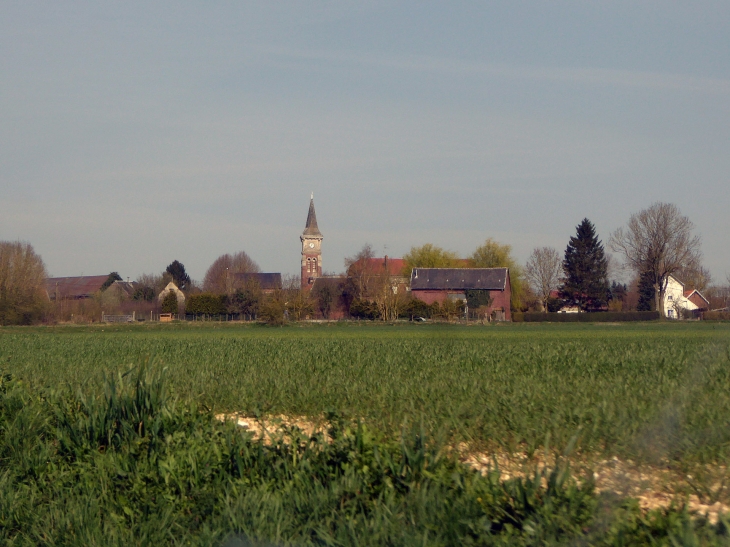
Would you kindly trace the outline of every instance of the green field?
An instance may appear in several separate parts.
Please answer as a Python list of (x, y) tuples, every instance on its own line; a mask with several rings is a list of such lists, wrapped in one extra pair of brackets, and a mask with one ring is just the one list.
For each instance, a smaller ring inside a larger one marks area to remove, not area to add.
[(512, 325), (462, 327), (445, 325), (317, 325), (270, 328), (227, 324), (115, 327), (62, 327), (0, 330), (0, 368), (37, 386), (97, 384), (104, 374), (125, 370), (148, 359), (154, 367), (165, 368), (168, 388), (173, 395), (224, 412), (321, 416), (324, 411), (335, 411), (347, 417), (359, 417), (382, 429), (397, 433), (404, 422), (424, 421), (429, 432), (443, 431), (478, 445), (498, 443), (511, 450), (541, 446), (549, 434), (552, 444), (563, 447), (577, 434), (579, 447), (593, 451), (607, 451), (634, 457), (650, 456), (715, 458), (725, 453), (730, 439), (730, 325), (697, 323), (618, 325)]
[[(688, 511), (681, 498), (695, 491), (707, 503), (728, 502), (727, 465), (730, 448), (730, 325), (721, 323), (443, 325), (325, 324), (270, 327), (212, 323), (196, 324), (21, 328), (0, 328), (0, 545), (106, 545), (153, 544), (248, 545), (248, 539), (295, 545), (638, 545), (727, 544), (730, 523), (720, 514), (715, 525)], [(675, 505), (646, 512), (624, 495), (595, 491), (592, 475), (573, 475), (564, 465), (612, 456), (686, 476)], [(327, 421), (331, 435), (276, 437), (270, 443), (212, 417), (218, 411), (265, 417), (281, 415)], [(472, 451), (540, 458), (542, 453), (569, 453), (553, 468), (504, 480), (496, 469), (484, 476), (460, 464), (452, 448), (465, 445)]]

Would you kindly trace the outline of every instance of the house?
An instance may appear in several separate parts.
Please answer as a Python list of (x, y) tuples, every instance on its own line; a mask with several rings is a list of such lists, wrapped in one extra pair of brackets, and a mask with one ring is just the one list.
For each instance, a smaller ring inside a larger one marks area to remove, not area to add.
[(175, 283), (171, 281), (160, 293), (158, 296), (158, 301), (161, 305), (168, 293), (173, 292), (176, 294), (178, 305), (179, 307), (183, 307), (185, 300), (185, 296), (183, 292), (179, 289)]
[(685, 289), (685, 284), (670, 275), (667, 280), (667, 283), (664, 295), (664, 308), (666, 317), (672, 319), (681, 319), (689, 313), (694, 316), (698, 317), (699, 312), (709, 309), (709, 301), (697, 289)]
[(243, 288), (252, 283), (257, 284), (263, 294), (271, 294), (278, 290), (282, 290), (282, 278), (281, 273), (237, 273), (233, 275), (235, 289), (236, 288)]
[(91, 298), (100, 291), (102, 287), (109, 277), (107, 273), (107, 275), (64, 277), (56, 277), (46, 278), (45, 283), (46, 292), (50, 301), (69, 299), (67, 300), (75, 300)]
[(120, 299), (131, 299), (139, 287), (138, 283), (134, 281), (120, 281), (116, 280), (106, 290), (107, 293), (112, 293), (117, 294)]
[(487, 313), (495, 319), (511, 321), (510, 303), (511, 287), (508, 268), (414, 268), (411, 273), (410, 287), (412, 296), (429, 304), (436, 302), (442, 303), (447, 300), (467, 300), (467, 294), (473, 291), (487, 291), (491, 300), (487, 307)]
[(352, 280), (354, 284), (359, 286), (361, 292), (366, 293), (381, 281), (385, 281), (389, 283), (395, 293), (402, 294), (410, 291), (409, 275), (405, 275), (406, 263), (404, 259), (400, 258), (391, 258), (387, 256), (375, 258), (361, 259), (354, 262), (348, 267), (347, 276)]

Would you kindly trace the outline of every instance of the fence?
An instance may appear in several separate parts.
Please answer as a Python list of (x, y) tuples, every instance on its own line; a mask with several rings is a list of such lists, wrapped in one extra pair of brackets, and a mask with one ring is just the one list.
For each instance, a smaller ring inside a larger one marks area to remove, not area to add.
[(134, 322), (136, 319), (134, 311), (131, 315), (107, 315), (102, 312), (102, 317), (100, 321), (110, 323), (117, 323)]

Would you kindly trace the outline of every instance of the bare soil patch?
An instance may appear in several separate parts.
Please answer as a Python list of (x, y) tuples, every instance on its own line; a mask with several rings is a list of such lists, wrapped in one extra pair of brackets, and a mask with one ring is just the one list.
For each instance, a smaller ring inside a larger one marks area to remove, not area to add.
[[(529, 456), (525, 453), (507, 453), (498, 451), (484, 452), (470, 450), (466, 445), (459, 445), (459, 460), (485, 474), (497, 468), (502, 480), (529, 477), (543, 469), (567, 463), (579, 481), (591, 474), (599, 493), (611, 493), (621, 497), (628, 497), (637, 499), (642, 509), (647, 511), (685, 503), (690, 511), (708, 518), (712, 523), (716, 523), (719, 515), (730, 512), (730, 485), (726, 485), (723, 479), (728, 473), (723, 466), (705, 466), (703, 478), (683, 473), (671, 467), (668, 462), (658, 465), (646, 465), (616, 457), (606, 458), (599, 455), (575, 455), (564, 458), (542, 455)], [(240, 427), (249, 431), (257, 438), (269, 439), (275, 435), (285, 435), (295, 428), (308, 436), (318, 433), (328, 434), (326, 419), (314, 420), (310, 418), (280, 415), (262, 419), (233, 413), (215, 415), (220, 421), (234, 421)]]

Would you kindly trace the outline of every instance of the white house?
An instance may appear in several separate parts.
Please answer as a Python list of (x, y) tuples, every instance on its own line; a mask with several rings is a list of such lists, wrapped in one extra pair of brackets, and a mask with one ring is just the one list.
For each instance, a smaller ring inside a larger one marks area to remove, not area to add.
[(176, 294), (178, 305), (181, 306), (185, 303), (185, 296), (183, 292), (179, 289), (175, 283), (171, 281), (162, 291), (158, 296), (158, 300), (161, 304), (168, 293), (173, 292)]
[(684, 283), (669, 275), (664, 296), (664, 308), (666, 317), (672, 319), (681, 319), (684, 310), (691, 311), (708, 308), (709, 302), (700, 292), (694, 289), (689, 291), (685, 289)]

